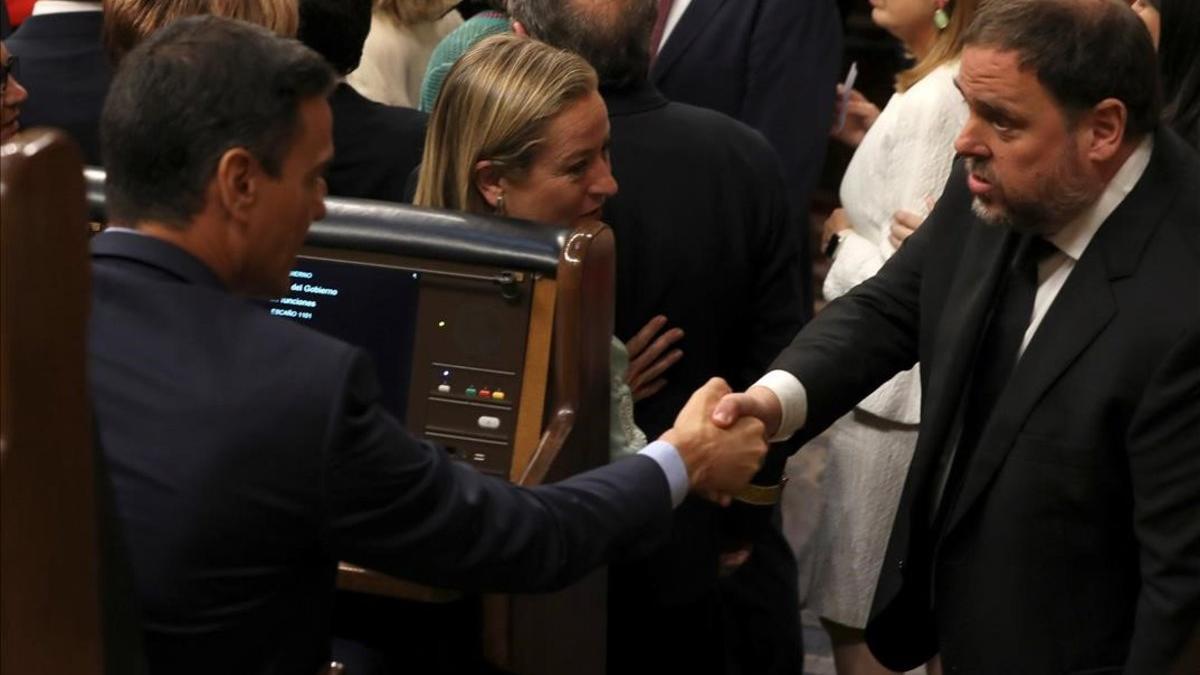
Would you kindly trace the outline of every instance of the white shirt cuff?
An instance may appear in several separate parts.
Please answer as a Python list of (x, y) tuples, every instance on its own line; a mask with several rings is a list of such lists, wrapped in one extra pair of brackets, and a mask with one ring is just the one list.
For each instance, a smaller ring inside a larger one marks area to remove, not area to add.
[(688, 477), (687, 468), (677, 449), (671, 444), (662, 440), (656, 440), (643, 448), (637, 453), (646, 456), (655, 461), (663, 471), (668, 482), (673, 507), (678, 507), (685, 499), (690, 489), (690, 482)]
[(807, 413), (807, 393), (802, 383), (792, 374), (783, 370), (772, 370), (757, 381), (754, 386), (762, 386), (772, 391), (780, 401), (782, 413), (779, 428), (769, 442), (778, 442), (788, 439), (805, 424)]

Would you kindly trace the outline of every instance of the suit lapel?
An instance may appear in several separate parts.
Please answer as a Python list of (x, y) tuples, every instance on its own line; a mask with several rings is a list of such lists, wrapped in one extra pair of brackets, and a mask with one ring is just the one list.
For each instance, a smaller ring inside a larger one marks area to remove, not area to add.
[[(652, 67), (651, 80), (657, 83), (680, 57), (705, 28), (715, 13), (726, 0), (693, 0), (661, 49)], [(737, 0), (744, 3), (749, 0)]]
[(1135, 188), (1105, 222), (1081, 257), (1049, 309), (1013, 372), (1010, 382), (999, 400), (964, 479), (962, 491), (945, 531), (951, 531), (971, 506), (984, 492), (1012, 448), (1026, 420), (1047, 391), (1070, 367), (1113, 319), (1117, 310), (1111, 282), (1134, 274), (1148, 240), (1167, 213), (1181, 186), (1172, 168), (1178, 165), (1178, 140), (1168, 133), (1159, 133), (1151, 161)]

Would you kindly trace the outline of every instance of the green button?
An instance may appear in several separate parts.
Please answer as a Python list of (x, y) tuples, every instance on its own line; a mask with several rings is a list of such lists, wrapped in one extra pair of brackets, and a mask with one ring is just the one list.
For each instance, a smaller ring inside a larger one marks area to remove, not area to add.
[(470, 397), (475, 397), (477, 394), (477, 389), (473, 386), (468, 386), (465, 391), (465, 396)]

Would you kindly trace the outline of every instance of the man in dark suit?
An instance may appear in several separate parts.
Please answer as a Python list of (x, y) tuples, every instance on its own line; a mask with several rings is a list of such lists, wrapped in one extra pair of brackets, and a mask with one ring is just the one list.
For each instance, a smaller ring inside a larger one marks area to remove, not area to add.
[(31, 94), (22, 111), (23, 127), (50, 126), (62, 129), (81, 145), (86, 163), (100, 165), (99, 117), (111, 76), (109, 64), (103, 52), (102, 37), (103, 16), (100, 2), (76, 2), (60, 8), (48, 2), (35, 5), (34, 12), (7, 41), (9, 51), (19, 59), (21, 79)]
[(940, 652), (945, 671), (976, 674), (1167, 673), (1200, 620), (1200, 353), (1200, 162), (1170, 130), (1158, 127), (1159, 97), (1149, 36), (1126, 6), (1106, 0), (1008, 0), (984, 6), (967, 35), (957, 82), (972, 113), (955, 146), (962, 157), (935, 211), (877, 275), (828, 308), (798, 336), (759, 385), (722, 403), (714, 415), (724, 422), (746, 412), (760, 416), (780, 435), (814, 435), (890, 376), (920, 360), (924, 392), (920, 436), (896, 518), (867, 629), (868, 645), (885, 666), (904, 671)]
[(162, 29), (124, 58), (103, 113), (108, 215), (116, 227), (93, 241), (93, 296), (88, 358), (97, 426), (130, 556), (152, 673), (313, 673), (329, 654), (328, 623), (336, 561), (344, 560), (440, 587), (529, 591), (561, 587), (610, 557), (647, 545), (663, 535), (672, 509), (690, 487), (718, 497), (740, 490), (765, 453), (761, 423), (728, 435), (706, 421), (725, 386), (715, 378), (690, 401), (675, 426), (639, 455), (551, 486), (527, 490), (483, 475), (409, 436), (383, 408), (369, 359), (358, 349), (270, 315), (247, 297), (279, 297), (310, 222), (323, 216), (323, 169), (333, 154), (331, 112), (325, 99), (335, 75), (318, 54), (258, 27), (214, 17), (193, 17)]
[(806, 307), (810, 317), (813, 297), (809, 237), (809, 207), (812, 194), (820, 177), (832, 122), (836, 85), (842, 57), (842, 26), (835, 0), (675, 0), (659, 3), (668, 12), (662, 16), (650, 80), (670, 99), (723, 112), (762, 132), (782, 159), (795, 225), (798, 231)]
[(333, 110), (335, 155), (326, 175), (330, 195), (406, 203), (406, 186), (411, 173), (421, 163), (428, 115), (414, 109), (385, 105), (369, 100), (344, 81), (344, 77), (358, 66), (371, 21), (372, 0), (301, 0), (299, 7), (300, 16), (299, 39), (308, 46), (324, 56), (342, 78), (329, 100)]
[[(597, 68), (611, 125), (611, 168), (621, 190), (605, 204), (604, 218), (616, 234), (618, 253), (616, 332), (622, 339), (634, 335), (650, 318), (660, 314), (684, 332), (681, 358), (665, 375), (665, 387), (635, 405), (635, 419), (651, 438), (670, 426), (673, 413), (694, 388), (716, 373), (736, 387), (748, 386), (804, 323), (797, 232), (790, 226), (788, 201), (777, 157), (761, 134), (722, 113), (669, 101), (648, 82), (648, 38), (654, 23), (655, 5), (651, 0), (611, 0), (605, 4), (571, 0), (516, 0), (509, 9), (522, 30), (553, 45), (579, 53)], [(722, 512), (695, 498), (679, 509), (670, 543), (645, 560), (613, 566), (610, 585), (610, 672), (794, 672), (802, 667), (794, 560), (777, 526), (753, 533), (753, 554), (747, 564), (726, 580), (718, 579)], [(734, 307), (732, 315), (712, 312), (713, 306)]]

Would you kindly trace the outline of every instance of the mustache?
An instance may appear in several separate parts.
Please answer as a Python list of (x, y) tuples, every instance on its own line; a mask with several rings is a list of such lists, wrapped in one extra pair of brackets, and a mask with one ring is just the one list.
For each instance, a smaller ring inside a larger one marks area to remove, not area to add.
[(995, 183), (995, 177), (991, 169), (990, 163), (986, 161), (982, 161), (974, 157), (967, 157), (965, 160), (965, 166), (969, 172), (990, 183)]

